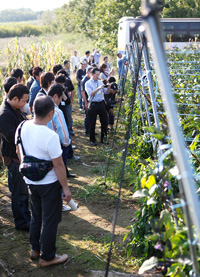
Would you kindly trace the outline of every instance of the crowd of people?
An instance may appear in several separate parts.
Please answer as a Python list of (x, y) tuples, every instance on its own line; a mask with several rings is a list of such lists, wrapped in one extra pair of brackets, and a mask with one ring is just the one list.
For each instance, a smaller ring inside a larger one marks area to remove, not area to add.
[[(103, 57), (103, 63), (100, 64), (101, 53), (95, 48), (91, 55), (89, 50), (85, 52), (85, 56), (80, 58), (75, 50), (71, 60), (67, 60), (62, 64), (53, 65), (52, 71), (46, 72), (39, 66), (31, 67), (29, 71), (30, 77), (25, 85), (23, 79), (24, 72), (19, 68), (14, 68), (10, 76), (5, 79), (3, 86), (5, 91), (5, 95), (0, 108), (0, 124), (1, 148), (3, 163), (7, 166), (8, 186), (11, 193), (12, 211), (16, 230), (29, 231), (31, 247), (30, 258), (34, 260), (40, 258), (40, 266), (44, 267), (54, 264), (58, 264), (66, 261), (68, 257), (66, 254), (57, 257), (55, 247), (57, 227), (61, 219), (61, 213), (66, 207), (61, 200), (71, 201), (71, 195), (67, 179), (77, 176), (70, 173), (67, 167), (67, 159), (74, 157), (71, 139), (74, 134), (73, 127), (73, 105), (75, 89), (71, 79), (71, 74), (76, 74), (79, 111), (85, 111), (84, 125), (85, 129), (85, 136), (89, 138), (91, 146), (97, 146), (97, 141), (95, 135), (96, 119), (99, 114), (101, 126), (101, 143), (108, 144), (107, 135), (109, 125), (112, 132), (114, 123), (114, 105), (123, 100), (116, 96), (119, 91), (113, 72), (107, 56)], [(32, 170), (33, 158), (38, 170), (45, 164), (51, 165), (42, 178), (31, 179), (31, 171), (28, 176), (22, 174), (22, 167), (25, 157), (29, 159), (28, 167)], [(29, 208), (29, 195), (28, 186), (31, 193), (31, 214)], [(120, 67), (120, 71), (125, 70)]]

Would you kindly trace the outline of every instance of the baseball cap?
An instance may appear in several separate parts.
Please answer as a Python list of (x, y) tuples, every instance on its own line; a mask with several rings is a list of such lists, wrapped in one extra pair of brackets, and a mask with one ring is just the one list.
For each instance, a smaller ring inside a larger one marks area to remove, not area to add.
[(118, 90), (118, 85), (117, 84), (113, 82), (112, 84), (111, 82), (110, 89), (114, 90)]

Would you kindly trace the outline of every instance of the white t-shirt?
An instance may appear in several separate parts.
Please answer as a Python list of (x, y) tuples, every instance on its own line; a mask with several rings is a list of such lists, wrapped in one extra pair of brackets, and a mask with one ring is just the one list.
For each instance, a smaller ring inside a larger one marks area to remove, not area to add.
[[(62, 151), (59, 138), (57, 134), (44, 125), (37, 125), (33, 123), (33, 120), (27, 120), (23, 125), (21, 131), (21, 138), (26, 155), (30, 155), (35, 157), (39, 159), (50, 160), (57, 158), (62, 155)], [(53, 183), (58, 180), (54, 168), (48, 172), (46, 176), (40, 181), (33, 181), (25, 177), (23, 178), (27, 184), (42, 185)], [(16, 144), (18, 133), (18, 128), (15, 135), (15, 142)], [(20, 148), (21, 157), (23, 157), (23, 154)]]

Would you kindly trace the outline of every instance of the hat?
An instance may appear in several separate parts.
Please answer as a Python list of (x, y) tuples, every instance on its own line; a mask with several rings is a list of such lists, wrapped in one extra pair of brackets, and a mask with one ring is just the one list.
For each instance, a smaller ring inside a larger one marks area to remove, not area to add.
[(87, 63), (85, 59), (81, 59), (80, 63), (83, 64), (87, 64)]
[(111, 83), (110, 89), (114, 90), (118, 90), (118, 85), (117, 84), (113, 82), (114, 83)]

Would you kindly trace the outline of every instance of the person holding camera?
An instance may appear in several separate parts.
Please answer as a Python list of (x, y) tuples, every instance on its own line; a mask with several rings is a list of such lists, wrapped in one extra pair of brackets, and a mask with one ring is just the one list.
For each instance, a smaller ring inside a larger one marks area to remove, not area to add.
[(96, 146), (97, 144), (95, 137), (95, 128), (97, 115), (99, 115), (101, 124), (101, 143), (105, 143), (108, 144), (107, 139), (107, 114), (105, 106), (104, 95), (107, 91), (103, 83), (99, 78), (100, 72), (98, 68), (93, 68), (91, 72), (91, 79), (85, 83), (85, 89), (88, 95), (89, 105), (88, 110), (88, 114), (90, 121), (90, 141), (91, 145)]
[(108, 93), (104, 95), (105, 99), (106, 106), (106, 110), (108, 115), (108, 125), (110, 125), (110, 130), (113, 131), (114, 119), (114, 106), (116, 103), (120, 103), (124, 99), (122, 98), (115, 99), (116, 94), (118, 91), (118, 85), (114, 82), (110, 84), (110, 88), (108, 88)]

